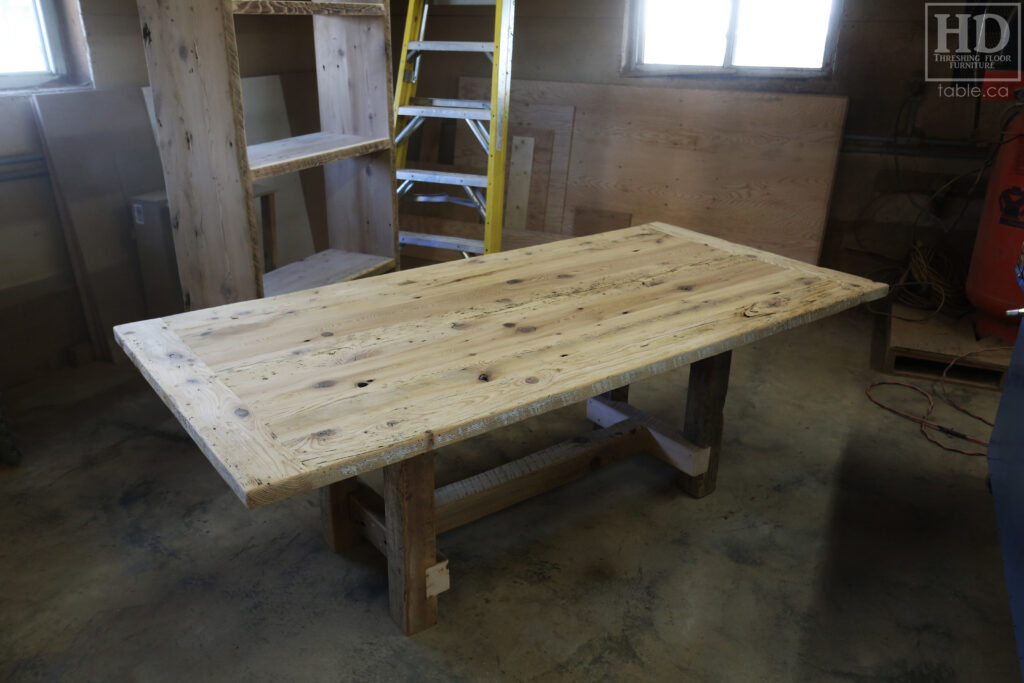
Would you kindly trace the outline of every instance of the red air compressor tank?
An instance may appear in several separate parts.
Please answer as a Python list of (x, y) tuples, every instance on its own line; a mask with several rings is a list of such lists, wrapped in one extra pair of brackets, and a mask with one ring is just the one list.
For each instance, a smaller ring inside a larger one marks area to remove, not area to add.
[(1006, 317), (1007, 310), (1024, 308), (1024, 293), (1018, 285), (1015, 271), (1024, 241), (1024, 113), (1015, 117), (1004, 130), (990, 177), (966, 286), (967, 295), (973, 304), (979, 309), (975, 329), (978, 337), (998, 336), (1013, 342), (1017, 336), (1020, 320)]

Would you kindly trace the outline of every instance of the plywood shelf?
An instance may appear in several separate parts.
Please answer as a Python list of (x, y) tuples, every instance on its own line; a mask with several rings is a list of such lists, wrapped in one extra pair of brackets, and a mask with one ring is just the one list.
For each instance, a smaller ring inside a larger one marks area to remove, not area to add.
[(282, 175), (321, 166), (334, 161), (361, 156), (389, 148), (392, 142), (387, 138), (375, 138), (363, 136), (321, 132), (252, 145), (248, 147), (249, 162), (253, 178), (258, 179)]
[(233, 0), (233, 13), (238, 14), (281, 15), (316, 15), (381, 16), (385, 15), (385, 6), (379, 2), (347, 2), (343, 1), (327, 2), (322, 2), (307, 0)]
[(302, 260), (265, 273), (263, 277), (264, 295), (270, 297), (310, 289), (387, 272), (396, 266), (393, 258), (360, 253), (348, 252), (336, 249), (328, 249)]

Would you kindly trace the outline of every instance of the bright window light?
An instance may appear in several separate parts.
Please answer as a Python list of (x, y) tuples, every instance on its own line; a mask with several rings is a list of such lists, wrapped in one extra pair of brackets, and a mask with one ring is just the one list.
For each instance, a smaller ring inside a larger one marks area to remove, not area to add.
[(51, 73), (53, 69), (44, 28), (42, 24), (41, 13), (37, 0), (0, 0), (0, 74), (43, 73)]
[(645, 13), (643, 59), (646, 64), (681, 64), (705, 66), (720, 66), (724, 64), (732, 4), (727, 0), (646, 0)]
[(739, 0), (643, 0), (641, 20), (642, 33), (637, 58), (641, 64), (665, 66), (723, 67), (759, 67), (818, 70), (824, 66), (834, 0)]
[(737, 21), (735, 49), (733, 63), (738, 66), (803, 68), (820, 69), (823, 65), (832, 4), (831, 0), (786, 0), (785, 11), (781, 11), (777, 0), (740, 0)]

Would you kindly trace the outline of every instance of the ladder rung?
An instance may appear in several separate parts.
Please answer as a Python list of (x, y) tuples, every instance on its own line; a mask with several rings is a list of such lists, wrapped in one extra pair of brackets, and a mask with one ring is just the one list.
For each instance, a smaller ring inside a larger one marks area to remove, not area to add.
[(459, 107), (464, 108), (486, 109), (490, 108), (490, 100), (476, 100), (454, 99), (423, 97), (414, 97), (410, 99), (409, 104), (413, 106)]
[(433, 52), (469, 52), (494, 53), (494, 42), (446, 41), (411, 41), (408, 45), (408, 51)]
[(486, 175), (468, 174), (452, 172), (414, 169), (399, 169), (395, 176), (400, 180), (412, 180), (418, 182), (423, 182), (462, 186), (486, 188), (488, 184), (488, 179)]
[(305, 0), (233, 0), (233, 14), (287, 15), (333, 15), (384, 16), (385, 8), (382, 2), (325, 1)]
[(420, 116), (434, 118), (488, 120), (492, 117), (489, 107), (486, 109), (463, 107), (429, 106), (413, 105), (399, 107), (399, 115), (408, 116)]
[(429, 4), (435, 6), (442, 6), (446, 5), (451, 6), (495, 6), (496, 4), (495, 0), (430, 0)]
[(400, 231), (399, 243), (420, 246), (452, 250), (475, 254), (483, 254), (485, 250), (483, 240), (468, 239), (449, 236)]

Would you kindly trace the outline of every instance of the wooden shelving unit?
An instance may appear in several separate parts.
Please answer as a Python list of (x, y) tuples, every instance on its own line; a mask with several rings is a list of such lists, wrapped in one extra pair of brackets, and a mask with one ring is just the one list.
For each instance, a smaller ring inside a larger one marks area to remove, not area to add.
[[(178, 266), (186, 308), (193, 309), (300, 290), (391, 270), (396, 264), (397, 244), (389, 2), (322, 2), (303, 0), (138, 0), (141, 26), (158, 125), (158, 139), (169, 201)], [(246, 142), (234, 15), (312, 15), (317, 67), (321, 131), (249, 146)], [(324, 167), (329, 249), (306, 259), (266, 273), (260, 244), (259, 221), (251, 186), (255, 180), (314, 168)]]

